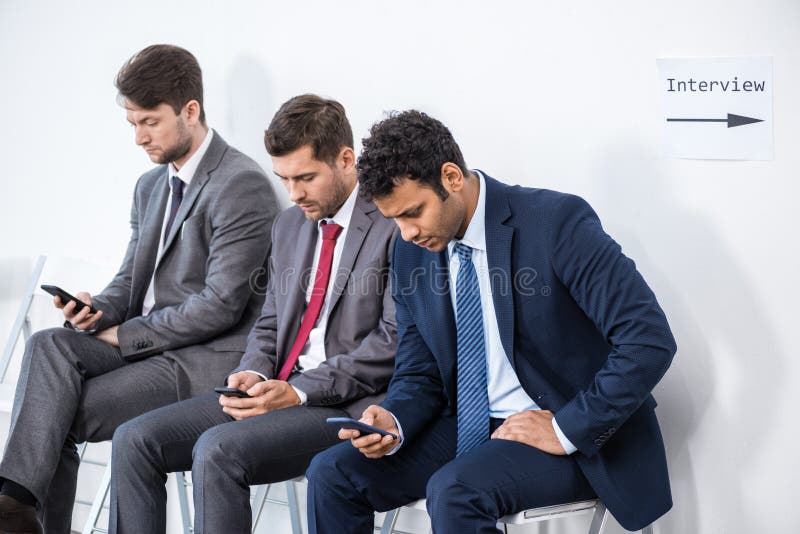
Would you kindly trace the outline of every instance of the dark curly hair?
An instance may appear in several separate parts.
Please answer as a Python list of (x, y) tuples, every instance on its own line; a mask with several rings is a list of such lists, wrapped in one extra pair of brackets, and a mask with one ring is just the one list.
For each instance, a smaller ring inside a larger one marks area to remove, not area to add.
[(339, 102), (312, 94), (304, 94), (291, 98), (278, 109), (265, 132), (264, 141), (267, 152), (274, 157), (279, 157), (292, 152), (306, 145), (311, 145), (314, 159), (333, 165), (343, 147), (353, 148), (353, 134), (343, 106)]
[(461, 151), (447, 127), (439, 121), (419, 111), (409, 110), (389, 113), (389, 117), (371, 126), (369, 137), (363, 139), (363, 148), (357, 163), (361, 195), (368, 200), (388, 196), (403, 179), (415, 180), (432, 189), (443, 201), (449, 195), (441, 183), (441, 166), (448, 162), (457, 165), (466, 176), (468, 171)]
[(176, 114), (180, 113), (186, 103), (195, 99), (200, 105), (200, 122), (205, 125), (205, 113), (203, 105), (203, 86), (201, 69), (195, 57), (185, 49), (173, 45), (159, 44), (149, 46), (132, 56), (122, 67), (116, 77), (115, 84), (121, 99), (127, 99), (136, 105), (146, 109), (152, 109), (163, 103), (170, 105)]

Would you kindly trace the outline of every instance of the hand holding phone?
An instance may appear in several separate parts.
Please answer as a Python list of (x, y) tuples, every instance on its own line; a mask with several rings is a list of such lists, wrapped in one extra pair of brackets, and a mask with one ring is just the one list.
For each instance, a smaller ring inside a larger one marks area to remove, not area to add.
[(85, 292), (78, 293), (78, 297), (74, 296), (57, 286), (44, 284), (40, 288), (59, 299), (54, 301), (55, 305), (63, 311), (65, 317), (73, 326), (83, 330), (91, 330), (102, 315), (102, 311), (99, 311), (91, 305), (91, 296)]
[(387, 431), (351, 418), (343, 417), (336, 417), (332, 418), (327, 418), (326, 422), (339, 428), (354, 430), (356, 430), (360, 432), (362, 436), (369, 434), (378, 434), (381, 436), (390, 436), (394, 439), (397, 439), (397, 435)]
[(40, 288), (52, 295), (59, 297), (61, 304), (65, 306), (70, 301), (75, 302), (74, 312), (77, 313), (81, 311), (84, 307), (89, 306), (89, 310), (91, 314), (97, 313), (97, 309), (74, 296), (57, 286), (44, 284)]
[(251, 398), (245, 391), (235, 388), (219, 386), (214, 388), (214, 391), (219, 394), (229, 397), (246, 398)]

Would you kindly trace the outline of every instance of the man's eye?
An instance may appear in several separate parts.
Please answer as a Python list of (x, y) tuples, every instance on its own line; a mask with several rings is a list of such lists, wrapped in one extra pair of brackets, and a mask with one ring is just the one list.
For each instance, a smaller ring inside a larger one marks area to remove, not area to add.
[(155, 121), (149, 121), (145, 122), (145, 125), (149, 127), (153, 127), (157, 125), (157, 122)]

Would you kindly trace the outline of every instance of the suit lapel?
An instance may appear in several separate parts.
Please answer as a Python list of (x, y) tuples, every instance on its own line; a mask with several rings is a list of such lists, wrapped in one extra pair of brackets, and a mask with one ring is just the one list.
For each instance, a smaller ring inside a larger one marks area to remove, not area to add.
[(145, 214), (139, 230), (139, 240), (137, 247), (131, 285), (134, 292), (129, 310), (129, 318), (137, 316), (141, 313), (141, 308), (155, 268), (162, 226), (166, 208), (169, 189), (167, 182), (167, 171), (165, 166), (164, 171), (158, 179), (150, 193)]
[[(318, 235), (318, 225), (315, 221), (304, 220), (298, 231), (295, 253), (286, 277), (287, 296), (286, 305), (283, 311), (283, 319), (290, 319), (286, 328), (279, 329), (278, 347), (284, 347), (283, 354), (278, 354), (279, 361), (287, 355), (297, 333), (306, 307), (306, 290), (313, 281), (312, 262)], [(275, 273), (278, 278), (276, 283), (280, 280), (284, 273)], [(293, 239), (292, 235), (282, 237)]]
[(486, 188), (485, 230), (486, 234), (487, 254), (493, 300), (498, 326), (503, 347), (510, 362), (515, 368), (514, 353), (514, 314), (513, 283), (511, 265), (511, 257), (514, 229), (503, 224), (511, 215), (505, 191), (501, 184), (484, 173)]
[(424, 325), (418, 325), (419, 330), (428, 332), (425, 338), (434, 356), (439, 363), (443, 381), (451, 399), (455, 402), (455, 376), (457, 352), (456, 341), (456, 326), (454, 312), (450, 292), (449, 263), (446, 249), (439, 252), (424, 252), (424, 267), (426, 274), (425, 308), (427, 320)]
[(210, 175), (219, 165), (227, 147), (226, 143), (215, 131), (211, 142), (196, 171), (185, 193), (165, 241), (162, 254), (158, 261), (166, 255), (179, 232), (181, 231), (182, 225), (204, 187), (210, 179)]
[(342, 250), (336, 275), (332, 280), (333, 286), (331, 290), (330, 300), (327, 317), (331, 317), (351, 275), (357, 257), (369, 230), (373, 223), (371, 218), (366, 214), (377, 209), (374, 205), (357, 197), (350, 220), (345, 242)]

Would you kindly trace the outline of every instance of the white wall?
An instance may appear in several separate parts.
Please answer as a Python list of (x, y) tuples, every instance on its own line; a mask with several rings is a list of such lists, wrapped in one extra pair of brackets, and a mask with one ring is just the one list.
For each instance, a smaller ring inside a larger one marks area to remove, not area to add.
[[(3, 167), (0, 206), (0, 256), (80, 257), (105, 266), (110, 277), (125, 248), (130, 194), (138, 174), (150, 167), (114, 99), (113, 76), (129, 54), (153, 42), (173, 42), (194, 51), (204, 69), (209, 122), (229, 141), (269, 167), (260, 135), (279, 104), (297, 93), (312, 91), (338, 98), (348, 110), (357, 138), (386, 110), (419, 107), (450, 125), (470, 164), (506, 181), (578, 193), (587, 198), (654, 288), (669, 317), (679, 345), (678, 356), (656, 393), (671, 469), (675, 507), (659, 524), (660, 532), (707, 533), (796, 532), (800, 517), (794, 498), (798, 456), (790, 451), (799, 436), (795, 406), (800, 405), (797, 311), (800, 266), (798, 198), (800, 80), (800, 3), (795, 0), (723, 1), (421, 2), (284, 2), (246, 1), (30, 2), (0, 1), (0, 157)], [(656, 56), (770, 55), (774, 57), (775, 160), (766, 163), (665, 160), (660, 149), (661, 120), (656, 83)]]

